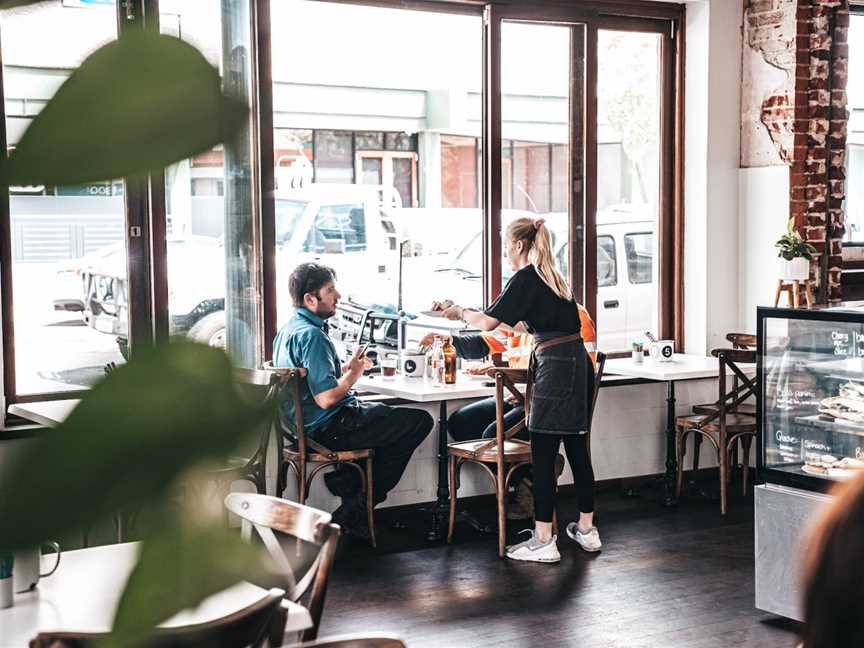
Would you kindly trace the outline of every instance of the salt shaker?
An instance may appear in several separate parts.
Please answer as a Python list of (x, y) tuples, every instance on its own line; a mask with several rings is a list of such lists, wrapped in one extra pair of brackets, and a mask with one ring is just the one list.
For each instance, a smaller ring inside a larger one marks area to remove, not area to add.
[(638, 342), (633, 342), (632, 347), (632, 359), (634, 363), (639, 364), (643, 362), (644, 353), (642, 343)]

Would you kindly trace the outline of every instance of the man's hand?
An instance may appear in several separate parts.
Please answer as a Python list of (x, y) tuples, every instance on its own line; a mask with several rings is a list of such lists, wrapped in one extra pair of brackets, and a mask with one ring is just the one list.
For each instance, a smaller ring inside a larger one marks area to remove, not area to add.
[(443, 315), (446, 319), (451, 320), (462, 320), (464, 309), (460, 306), (456, 305), (452, 305), (443, 310)]
[(433, 311), (444, 311), (453, 305), (453, 300), (446, 299), (442, 301), (433, 301), (431, 309)]
[(427, 333), (419, 342), (419, 347), (427, 347), (431, 346), (434, 341), (435, 333)]
[(347, 369), (347, 373), (351, 374), (356, 377), (361, 376), (364, 370), (372, 366), (372, 362), (366, 355), (366, 345), (358, 345), (358, 346), (346, 365)]

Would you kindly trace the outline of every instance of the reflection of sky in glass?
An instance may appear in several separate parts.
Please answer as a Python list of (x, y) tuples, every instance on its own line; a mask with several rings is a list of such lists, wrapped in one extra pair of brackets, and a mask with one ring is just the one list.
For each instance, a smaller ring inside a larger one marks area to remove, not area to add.
[(864, 15), (851, 15), (848, 37), (850, 62), (847, 89), (850, 107), (864, 109)]

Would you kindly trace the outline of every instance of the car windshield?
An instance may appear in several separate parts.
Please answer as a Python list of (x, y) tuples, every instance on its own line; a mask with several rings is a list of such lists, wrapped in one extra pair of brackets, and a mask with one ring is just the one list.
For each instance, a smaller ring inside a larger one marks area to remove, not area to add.
[(276, 244), (285, 244), (290, 241), (295, 231), (300, 218), (306, 208), (307, 202), (298, 200), (294, 200), (280, 199), (275, 202), (276, 220)]

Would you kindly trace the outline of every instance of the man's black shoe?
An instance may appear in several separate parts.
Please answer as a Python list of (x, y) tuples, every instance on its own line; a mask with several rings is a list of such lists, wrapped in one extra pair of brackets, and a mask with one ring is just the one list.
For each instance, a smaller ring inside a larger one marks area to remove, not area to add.
[(332, 517), (332, 521), (340, 526), (343, 533), (359, 540), (366, 542), (371, 543), (371, 534), (367, 523), (365, 507), (360, 504), (358, 500), (354, 499), (344, 503), (333, 512)]
[(334, 495), (340, 497), (344, 500), (349, 499), (359, 494), (362, 487), (362, 482), (360, 476), (355, 469), (343, 467), (340, 467), (335, 470), (329, 472), (324, 475), (325, 484), (330, 492)]

